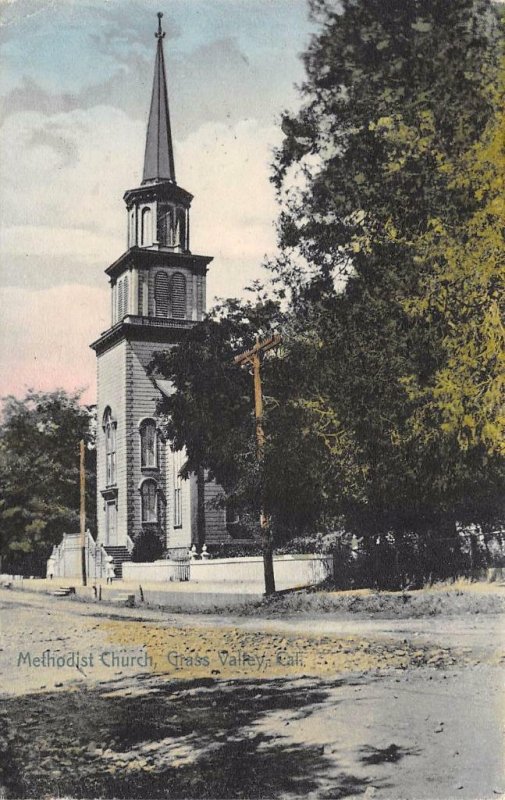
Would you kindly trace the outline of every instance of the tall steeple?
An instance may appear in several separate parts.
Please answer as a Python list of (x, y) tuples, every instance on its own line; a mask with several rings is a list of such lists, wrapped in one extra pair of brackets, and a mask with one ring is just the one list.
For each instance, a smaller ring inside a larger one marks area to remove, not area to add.
[(176, 183), (167, 89), (162, 39), (166, 36), (161, 27), (162, 12), (158, 12), (158, 30), (155, 34), (157, 41), (157, 48), (151, 104), (147, 132), (143, 177), (143, 184), (168, 180)]
[[(127, 549), (144, 530), (159, 536), (163, 547), (178, 553), (182, 548), (189, 549), (205, 529), (203, 511), (220, 491), (195, 477), (187, 482), (179, 478), (181, 459), (157, 431), (156, 400), (168, 387), (149, 372), (154, 351), (164, 352), (184, 339), (187, 332), (202, 319), (205, 312), (206, 276), (211, 257), (192, 253), (190, 249), (190, 211), (192, 195), (176, 183), (170, 125), (162, 39), (161, 16), (159, 12), (155, 71), (146, 145), (143, 183), (124, 194), (127, 216), (127, 250), (105, 270), (110, 282), (111, 304), (111, 324), (91, 346), (97, 352), (98, 382), (97, 483), (98, 541), (123, 561), (128, 559)], [(227, 537), (224, 518), (220, 530)]]

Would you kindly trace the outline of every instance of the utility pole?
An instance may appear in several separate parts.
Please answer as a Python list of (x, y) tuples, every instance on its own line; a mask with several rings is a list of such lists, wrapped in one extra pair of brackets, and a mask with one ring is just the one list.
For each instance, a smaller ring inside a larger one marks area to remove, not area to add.
[(82, 582), (83, 586), (87, 586), (86, 567), (85, 524), (86, 524), (85, 497), (85, 443), (83, 439), (80, 442), (80, 534), (81, 556)]
[[(254, 398), (256, 429), (257, 453), (258, 463), (262, 461), (264, 452), (265, 436), (263, 425), (263, 399), (261, 381), (261, 360), (262, 354), (280, 344), (283, 338), (279, 335), (275, 335), (261, 342), (257, 340), (253, 348), (235, 357), (234, 363), (242, 366), (247, 364), (252, 366), (252, 370), (254, 386)], [(275, 594), (275, 581), (273, 565), (273, 543), (269, 517), (264, 512), (262, 507), (260, 514), (260, 525), (262, 542), (265, 588), (265, 595)]]

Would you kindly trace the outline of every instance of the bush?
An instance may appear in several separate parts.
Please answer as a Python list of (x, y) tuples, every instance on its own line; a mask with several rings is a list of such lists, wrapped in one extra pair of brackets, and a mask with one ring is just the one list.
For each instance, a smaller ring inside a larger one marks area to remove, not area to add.
[(136, 538), (132, 552), (132, 562), (154, 562), (162, 556), (163, 552), (163, 546), (159, 536), (156, 532), (148, 529), (143, 529)]
[(335, 531), (328, 533), (317, 533), (305, 536), (295, 537), (280, 545), (275, 547), (276, 554), (309, 554), (313, 553), (322, 554), (330, 554), (339, 549), (346, 544), (346, 534), (340, 531)]
[(207, 548), (210, 558), (234, 558), (252, 556), (258, 556), (262, 555), (262, 549), (261, 542), (256, 540), (249, 542), (232, 542), (217, 544), (209, 544)]

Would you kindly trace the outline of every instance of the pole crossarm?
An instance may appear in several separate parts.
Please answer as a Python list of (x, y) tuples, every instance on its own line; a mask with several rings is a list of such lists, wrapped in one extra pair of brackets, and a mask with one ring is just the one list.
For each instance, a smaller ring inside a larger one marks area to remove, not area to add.
[(252, 349), (239, 355), (234, 358), (234, 363), (240, 365), (252, 362), (257, 355), (261, 352), (265, 352), (279, 345), (282, 341), (282, 335), (275, 334), (267, 339), (257, 342)]

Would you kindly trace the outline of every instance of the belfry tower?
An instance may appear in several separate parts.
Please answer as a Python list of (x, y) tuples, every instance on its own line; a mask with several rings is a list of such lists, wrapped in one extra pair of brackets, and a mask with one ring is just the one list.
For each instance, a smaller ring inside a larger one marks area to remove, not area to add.
[[(185, 331), (201, 319), (205, 310), (206, 272), (212, 257), (191, 254), (189, 217), (192, 195), (178, 185), (176, 181), (163, 48), (162, 14), (159, 12), (153, 88), (147, 131), (142, 185), (125, 193), (128, 250), (106, 270), (111, 287), (111, 326), (90, 346), (96, 351), (98, 371), (98, 432), (97, 441), (98, 541), (117, 556), (126, 557), (141, 529), (155, 531), (165, 547), (171, 551), (192, 546), (206, 524), (196, 518), (202, 507), (201, 498), (197, 497), (197, 479), (182, 480), (179, 476), (184, 454), (174, 452), (159, 434), (154, 415), (159, 392), (171, 392), (168, 382), (149, 378), (146, 370), (154, 352), (179, 342)], [(221, 533), (227, 538), (224, 513), (213, 512), (212, 528), (216, 537)], [(211, 485), (206, 485), (205, 494), (212, 493)]]

